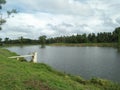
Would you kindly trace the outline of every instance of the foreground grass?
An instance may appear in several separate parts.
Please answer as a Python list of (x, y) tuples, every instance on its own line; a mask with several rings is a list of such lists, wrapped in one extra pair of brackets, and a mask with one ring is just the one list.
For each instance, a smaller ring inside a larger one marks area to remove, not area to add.
[(92, 46), (105, 47), (117, 47), (117, 43), (75, 43), (77, 44), (69, 43), (52, 43), (54, 44), (50, 44), (48, 45), (55, 46), (82, 46), (80, 47), (88, 46)]
[(110, 81), (105, 80), (101, 79), (94, 78), (90, 80), (84, 80), (83, 78), (76, 76), (67, 75), (56, 71), (52, 69), (48, 66), (44, 64), (41, 63), (37, 64), (25, 62), (21, 62), (14, 59), (10, 59), (7, 57), (11, 56), (16, 55), (15, 53), (11, 53), (10, 51), (4, 49), (0, 49), (0, 90), (120, 90), (120, 85), (115, 83), (113, 83)]

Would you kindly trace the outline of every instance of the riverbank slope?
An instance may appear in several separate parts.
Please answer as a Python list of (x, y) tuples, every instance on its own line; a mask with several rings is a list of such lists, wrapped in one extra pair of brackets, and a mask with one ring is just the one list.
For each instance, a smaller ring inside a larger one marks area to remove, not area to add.
[(120, 90), (120, 85), (107, 80), (100, 79), (94, 78), (90, 80), (85, 80), (82, 78), (78, 76), (73, 76), (61, 73), (54, 70), (50, 67), (47, 65), (40, 63), (35, 64), (33, 63), (17, 61), (16, 59), (10, 59), (7, 57), (16, 55), (16, 54), (9, 51), (5, 49), (1, 49), (0, 47), (0, 90)]

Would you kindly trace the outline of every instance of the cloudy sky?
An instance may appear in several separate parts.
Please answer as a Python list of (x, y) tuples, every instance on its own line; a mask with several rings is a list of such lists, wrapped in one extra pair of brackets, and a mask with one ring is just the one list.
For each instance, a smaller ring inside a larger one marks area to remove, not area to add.
[(53, 37), (66, 35), (81, 34), (86, 33), (90, 33), (95, 32), (93, 33), (102, 32), (112, 32), (115, 28), (120, 26), (120, 0), (7, 0), (6, 6), (5, 4), (4, 6), (4, 10), (9, 10), (14, 8), (18, 10), (19, 12), (18, 14), (14, 15), (14, 17), (7, 18), (7, 23), (6, 23), (2, 26), (4, 30), (0, 31), (0, 37), (4, 38), (7, 37), (11, 38), (12, 39), (17, 38), (21, 36), (28, 38), (37, 39), (39, 36), (44, 35), (48, 36), (49, 37)]

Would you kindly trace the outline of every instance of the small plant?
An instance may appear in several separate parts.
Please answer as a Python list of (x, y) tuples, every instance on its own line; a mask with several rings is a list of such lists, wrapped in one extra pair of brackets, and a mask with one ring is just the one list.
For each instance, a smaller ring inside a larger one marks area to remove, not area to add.
[(28, 61), (24, 58), (19, 58), (19, 61), (23, 62), (27, 62)]

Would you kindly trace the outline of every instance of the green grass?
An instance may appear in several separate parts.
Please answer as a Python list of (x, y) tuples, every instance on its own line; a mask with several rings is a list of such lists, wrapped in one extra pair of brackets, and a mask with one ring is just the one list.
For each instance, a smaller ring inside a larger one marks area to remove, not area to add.
[(54, 44), (50, 44), (48, 45), (55, 46), (82, 46), (80, 47), (88, 46), (92, 46), (105, 47), (117, 47), (117, 43), (75, 43), (77, 44), (69, 43), (52, 43)]
[(65, 74), (62, 73), (54, 70), (49, 66), (42, 63), (34, 64), (35, 63), (23, 62), (18, 61), (15, 59), (10, 59), (7, 57), (16, 55), (16, 54), (4, 49), (0, 49), (0, 90), (120, 90), (120, 85), (107, 80), (100, 79), (96, 78), (94, 78), (90, 80), (85, 80), (82, 78), (78, 76), (73, 76)]

